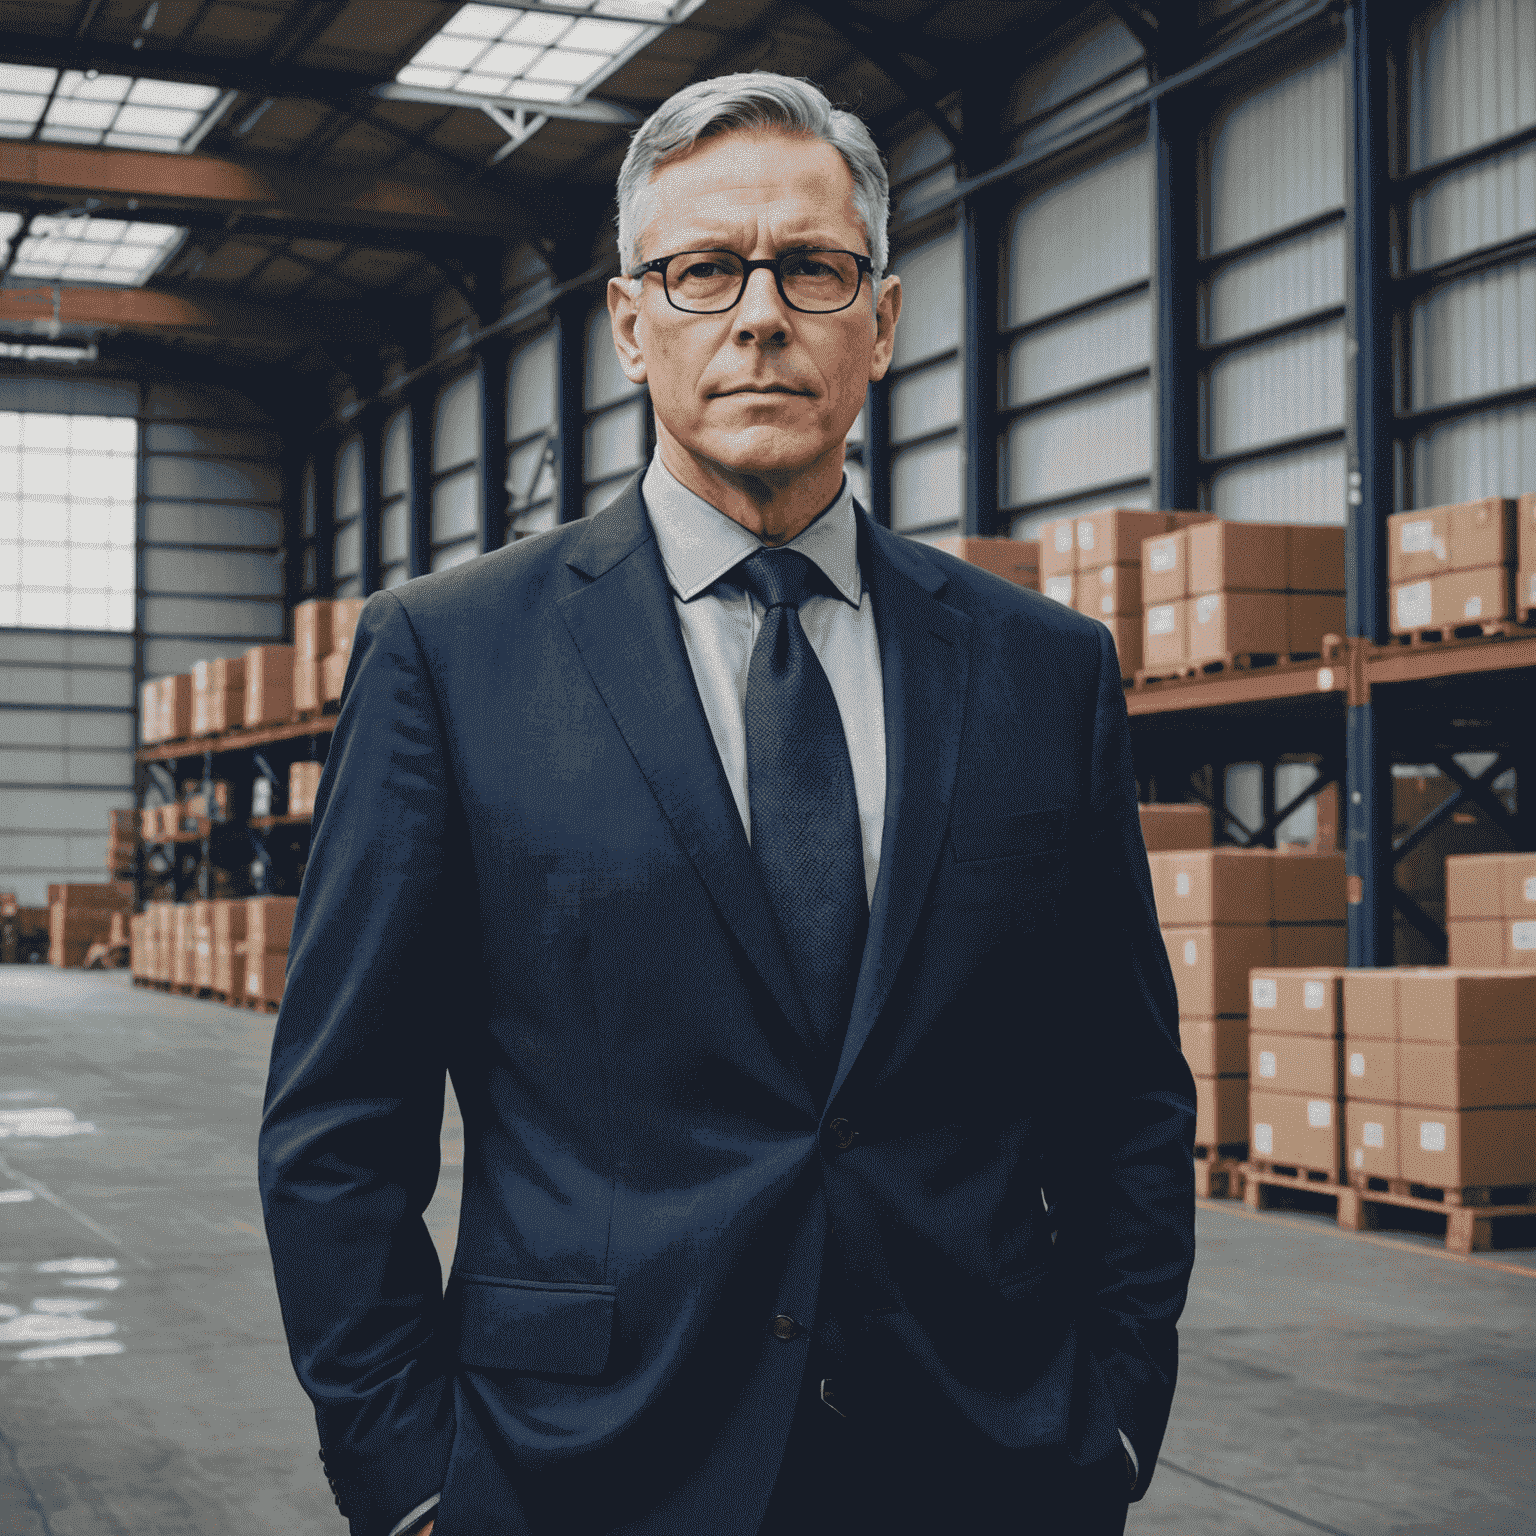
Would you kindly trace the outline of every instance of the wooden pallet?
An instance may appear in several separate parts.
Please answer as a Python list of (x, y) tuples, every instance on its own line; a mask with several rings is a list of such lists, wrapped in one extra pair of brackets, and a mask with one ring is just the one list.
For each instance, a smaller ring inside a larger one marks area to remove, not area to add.
[(1295, 653), (1265, 652), (1236, 653), (1157, 669), (1141, 669), (1134, 674), (1133, 686), (1140, 687), (1159, 682), (1196, 679), (1225, 673), (1257, 671), (1284, 665), (1316, 662), (1323, 658), (1321, 652), (1312, 651)]
[(1483, 1185), (1454, 1188), (1419, 1184), (1403, 1179), (1388, 1179), (1352, 1171), (1349, 1178), (1350, 1185), (1367, 1198), (1413, 1200), (1444, 1208), (1482, 1208), (1536, 1205), (1536, 1182), (1494, 1186)]
[(1194, 1149), (1195, 1192), (1197, 1197), (1206, 1199), (1243, 1198), (1244, 1182), (1239, 1170), (1246, 1155), (1246, 1144), (1234, 1143), (1214, 1147), (1198, 1144)]
[[(1452, 1203), (1444, 1197), (1453, 1194), (1463, 1200), (1468, 1194), (1504, 1196), (1504, 1189), (1448, 1191), (1434, 1191), (1442, 1198), (1426, 1198), (1392, 1189), (1392, 1185), (1409, 1188), (1404, 1181), (1364, 1179), (1364, 1183), (1387, 1185), (1384, 1189), (1359, 1188), (1354, 1181), (1341, 1183), (1331, 1171), (1287, 1168), (1283, 1165), (1247, 1162), (1240, 1169), (1245, 1181), (1245, 1203), (1253, 1210), (1267, 1209), (1274, 1203), (1270, 1193), (1284, 1189), (1334, 1199), (1336, 1224), (1346, 1232), (1390, 1229), (1393, 1211), (1423, 1213), (1445, 1219), (1444, 1241), (1447, 1251), (1463, 1255), (1495, 1249), (1495, 1225), (1511, 1218), (1536, 1218), (1536, 1203)], [(1531, 1186), (1513, 1186), (1526, 1195), (1536, 1192)]]
[(246, 996), (237, 999), (233, 998), (227, 999), (231, 1006), (246, 1009), (250, 1011), (275, 1015), (280, 1009), (280, 1002)]
[(1536, 609), (1524, 609), (1518, 619), (1505, 618), (1471, 621), (1463, 624), (1420, 628), (1404, 634), (1393, 634), (1387, 642), (1389, 646), (1413, 648), (1437, 647), (1458, 641), (1529, 638), (1531, 634), (1530, 621)]

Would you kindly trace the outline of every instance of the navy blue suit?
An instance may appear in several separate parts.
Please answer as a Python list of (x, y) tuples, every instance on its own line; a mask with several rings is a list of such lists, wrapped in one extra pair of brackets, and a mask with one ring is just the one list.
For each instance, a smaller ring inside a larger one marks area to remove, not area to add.
[[(1137, 1446), (1144, 1491), (1170, 1411), (1180, 1314), (1193, 1253), (1193, 1096), (1139, 828), (1119, 670), (1104, 626), (860, 518), (860, 559), (880, 636), (888, 758), (884, 848), (857, 993), (830, 1100), (813, 1097), (814, 1046), (694, 684), (638, 483), (600, 515), (371, 599), (363, 613), (316, 809), (312, 856), (299, 900), (263, 1123), (260, 1175), (279, 1293), (298, 1376), (316, 1404), (323, 1459), (356, 1536), (378, 1536), (440, 1488), (437, 1536), (584, 1534), (754, 1536), (767, 1509), (833, 1268), (852, 1349), (850, 1401), (923, 1448), (983, 1446), (1002, 1480), (1047, 1463), (1123, 1468), (1116, 1428)], [(447, 1291), (421, 1214), (435, 1188), (445, 1071), (451, 1075), (466, 1127), (462, 1219)]]

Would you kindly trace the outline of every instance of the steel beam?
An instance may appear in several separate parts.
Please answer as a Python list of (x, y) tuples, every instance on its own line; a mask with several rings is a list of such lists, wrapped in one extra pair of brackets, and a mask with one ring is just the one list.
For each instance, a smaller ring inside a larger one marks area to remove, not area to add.
[(410, 479), (410, 506), (409, 575), (413, 578), (427, 573), (431, 567), (431, 529), (434, 413), (437, 393), (434, 379), (427, 378), (419, 381), (409, 389), (411, 470)]
[(335, 485), (337, 441), (334, 433), (327, 431), (314, 437), (311, 460), (314, 483), (315, 507), (314, 523), (316, 582), (317, 595), (328, 598), (335, 595), (334, 557), (335, 535)]
[(1349, 705), (1346, 714), (1346, 792), (1344, 809), (1349, 964), (1353, 967), (1379, 967), (1393, 964), (1393, 921), (1392, 794), (1389, 752), (1381, 736), (1382, 724), (1375, 703)]
[(580, 290), (563, 295), (552, 307), (556, 336), (557, 372), (557, 495), (558, 517), (561, 524), (576, 521), (584, 515), (585, 484), (584, 475), (584, 420), (585, 324), (591, 305), (589, 296)]
[(500, 335), (488, 339), (477, 348), (481, 367), (481, 428), (480, 493), (481, 553), (487, 553), (503, 547), (507, 536), (509, 494), (506, 482), (508, 457), (507, 438), (508, 379), (512, 344), (510, 338)]
[(1000, 209), (997, 194), (991, 191), (966, 200), (961, 209), (963, 260), (964, 345), (962, 359), (964, 386), (964, 428), (960, 533), (964, 536), (989, 536), (998, 531), (998, 337)]
[(377, 404), (371, 404), (362, 411), (359, 425), (362, 456), (361, 561), (362, 592), (366, 597), (379, 590), (381, 585), (383, 439), (385, 420), (384, 410)]
[(1153, 301), (1154, 305), (1153, 426), (1153, 505), (1167, 509), (1191, 509), (1196, 506), (1198, 477), (1198, 386), (1199, 364), (1197, 321), (1198, 271), (1197, 124), (1186, 97), (1162, 98), (1152, 102), (1150, 131), (1155, 157)]

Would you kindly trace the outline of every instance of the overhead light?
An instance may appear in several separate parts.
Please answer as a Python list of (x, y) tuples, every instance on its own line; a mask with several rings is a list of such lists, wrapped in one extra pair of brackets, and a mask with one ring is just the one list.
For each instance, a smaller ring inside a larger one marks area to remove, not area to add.
[(0, 342), (0, 358), (28, 361), (51, 361), (75, 363), (97, 361), (98, 349), (95, 343), (81, 346)]
[(227, 110), (235, 95), (218, 87), (25, 65), (0, 64), (0, 137), (29, 138), (35, 135), (41, 141), (177, 153), (190, 151)]
[[(187, 232), (181, 227), (90, 217), (71, 218), (35, 215), (22, 236), (6, 276), (48, 282), (121, 287), (143, 285), (181, 244)], [(0, 212), (0, 239), (14, 240), (21, 228), (21, 215)]]

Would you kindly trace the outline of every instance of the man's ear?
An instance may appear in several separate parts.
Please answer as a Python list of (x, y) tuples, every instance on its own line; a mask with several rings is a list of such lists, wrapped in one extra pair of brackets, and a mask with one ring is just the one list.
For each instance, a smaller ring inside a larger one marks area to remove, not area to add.
[(875, 308), (876, 334), (870, 365), (870, 380), (875, 383), (884, 377), (890, 365), (893, 353), (895, 332), (902, 304), (901, 279), (892, 274), (883, 280)]
[(630, 382), (637, 385), (647, 382), (647, 372), (637, 328), (642, 283), (626, 277), (613, 277), (608, 282), (607, 297), (614, 346), (623, 371)]

